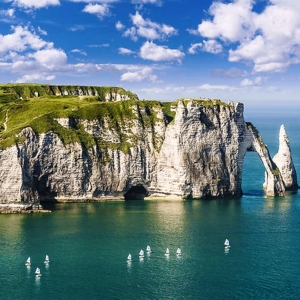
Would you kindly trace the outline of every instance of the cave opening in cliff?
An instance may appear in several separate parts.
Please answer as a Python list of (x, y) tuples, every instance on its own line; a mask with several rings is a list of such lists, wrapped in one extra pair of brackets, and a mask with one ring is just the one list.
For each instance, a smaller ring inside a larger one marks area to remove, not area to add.
[(133, 186), (124, 194), (124, 198), (126, 201), (131, 200), (144, 200), (145, 197), (148, 196), (148, 192), (142, 184), (137, 184), (139, 185)]

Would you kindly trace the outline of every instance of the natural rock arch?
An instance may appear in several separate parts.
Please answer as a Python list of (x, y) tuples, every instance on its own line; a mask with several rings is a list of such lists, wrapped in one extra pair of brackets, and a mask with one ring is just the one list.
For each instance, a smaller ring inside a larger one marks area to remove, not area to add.
[[(274, 159), (271, 158), (267, 147), (264, 143), (259, 133), (255, 127), (250, 123), (246, 123), (247, 130), (245, 135), (249, 137), (245, 141), (244, 150), (247, 146), (247, 151), (253, 151), (257, 153), (260, 158), (265, 169), (265, 180), (263, 187), (267, 196), (282, 196), (285, 194), (285, 190), (292, 190), (298, 188), (296, 171), (295, 170), (292, 160), (289, 142), (288, 138), (286, 134), (283, 124), (280, 129), (279, 138), (279, 151), (274, 157)], [(246, 152), (242, 154), (244, 159)]]

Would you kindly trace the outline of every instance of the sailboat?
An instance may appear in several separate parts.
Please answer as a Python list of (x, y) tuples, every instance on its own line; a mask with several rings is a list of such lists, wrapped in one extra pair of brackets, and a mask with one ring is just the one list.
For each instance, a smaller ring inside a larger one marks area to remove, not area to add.
[(131, 261), (132, 259), (132, 257), (130, 253), (127, 258), (127, 261)]
[(179, 256), (181, 256), (181, 248), (177, 248), (176, 254)]
[(144, 256), (144, 251), (142, 250), (140, 250), (139, 255), (140, 258), (143, 258)]
[(50, 256), (46, 255), (44, 263), (49, 263), (50, 262), (49, 257)]
[(151, 252), (151, 248), (148, 244), (146, 250), (149, 254)]
[(166, 250), (166, 251), (165, 255), (168, 256), (169, 256), (170, 252), (168, 247)]
[(36, 268), (36, 269), (35, 273), (37, 277), (38, 277), (42, 276), (39, 268)]
[(26, 266), (30, 266), (31, 264), (31, 260), (29, 256), (28, 259), (27, 259), (25, 264)]
[(230, 247), (229, 240), (227, 238), (224, 243), (225, 248), (226, 247)]

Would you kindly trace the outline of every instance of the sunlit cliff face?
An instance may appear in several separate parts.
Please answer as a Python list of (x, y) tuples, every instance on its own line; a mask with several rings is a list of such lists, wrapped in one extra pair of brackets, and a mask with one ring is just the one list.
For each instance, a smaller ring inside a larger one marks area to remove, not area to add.
[[(267, 178), (265, 189), (267, 195), (283, 195), (285, 191), (284, 179), (280, 168), (271, 159), (267, 148), (255, 127), (249, 123), (245, 123), (243, 115), (243, 103), (238, 103), (235, 108), (233, 103), (226, 104), (217, 100), (197, 100), (185, 99), (175, 103), (171, 108), (174, 113), (173, 119), (167, 119), (164, 108), (157, 106), (152, 110), (144, 106), (139, 106), (138, 102), (126, 108), (131, 117), (124, 115), (119, 120), (115, 115), (113, 120), (108, 118), (89, 120), (77, 118), (74, 124), (67, 118), (54, 119), (58, 127), (73, 134), (79, 132), (91, 145), (75, 142), (67, 144), (53, 131), (37, 134), (29, 127), (20, 132), (24, 142), (1, 151), (0, 160), (2, 175), (0, 179), (1, 203), (33, 204), (48, 201), (94, 201), (114, 199), (183, 199), (238, 197), (242, 194), (241, 188), (243, 163), (246, 152), (250, 150), (258, 153), (266, 170)], [(291, 166), (293, 166), (291, 156), (288, 151), (284, 151), (287, 156)]]

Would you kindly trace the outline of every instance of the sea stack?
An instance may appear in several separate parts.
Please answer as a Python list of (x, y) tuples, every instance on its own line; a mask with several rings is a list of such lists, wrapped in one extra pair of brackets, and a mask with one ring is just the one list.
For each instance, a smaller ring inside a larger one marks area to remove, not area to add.
[(287, 190), (294, 190), (298, 188), (297, 180), (297, 176), (293, 161), (291, 152), (289, 139), (286, 133), (284, 125), (281, 125), (279, 133), (279, 148), (277, 154), (274, 155), (273, 160), (274, 162), (277, 166), (280, 172), (284, 182), (285, 188)]

